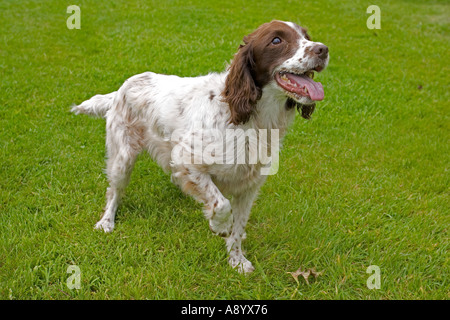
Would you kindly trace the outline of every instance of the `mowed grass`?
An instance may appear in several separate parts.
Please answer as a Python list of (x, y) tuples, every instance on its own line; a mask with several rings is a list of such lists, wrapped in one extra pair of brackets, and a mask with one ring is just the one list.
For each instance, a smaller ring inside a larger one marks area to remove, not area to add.
[[(381, 30), (369, 30), (366, 26), (368, 1), (213, 1), (124, 1), (107, 2), (79, 0), (75, 3), (64, 1), (0, 1), (0, 76), (0, 299), (449, 299), (449, 93), (450, 5), (445, 1), (377, 1), (381, 11)], [(223, 240), (212, 235), (197, 203), (182, 194), (147, 156), (141, 155), (118, 213), (115, 231), (109, 235), (92, 229), (101, 215), (107, 183), (104, 171), (104, 120), (70, 114), (70, 104), (81, 102), (96, 94), (114, 91), (130, 76), (149, 70), (160, 73), (194, 76), (223, 70), (245, 35), (271, 19), (291, 20), (308, 28), (312, 38), (329, 46), (331, 59), (328, 69), (316, 77), (325, 87), (325, 100), (319, 103), (310, 122), (298, 116), (284, 142), (278, 174), (269, 177), (252, 210), (244, 248), (257, 270), (251, 275), (240, 275), (229, 267)], [(68, 30), (66, 7), (74, 4), (81, 7), (81, 30)], [(296, 282), (289, 273), (300, 267), (324, 272), (315, 280)], [(380, 266), (381, 289), (370, 290), (366, 284), (369, 265)], [(81, 290), (67, 288), (68, 266), (77, 265), (81, 272)]]

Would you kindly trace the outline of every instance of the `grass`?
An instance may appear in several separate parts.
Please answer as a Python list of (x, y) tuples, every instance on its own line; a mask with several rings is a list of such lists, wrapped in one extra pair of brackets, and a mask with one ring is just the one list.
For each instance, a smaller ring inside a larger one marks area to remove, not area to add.
[[(81, 9), (81, 30), (66, 29), (68, 1), (4, 1), (0, 1), (0, 67), (1, 71), (0, 120), (0, 299), (449, 299), (449, 75), (450, 5), (445, 1), (377, 1), (381, 11), (381, 30), (369, 30), (366, 26), (368, 1), (298, 1), (231, 1), (227, 3), (211, 1), (117, 1), (112, 4), (95, 1), (76, 1)], [(223, 70), (245, 34), (271, 19), (291, 20), (307, 27), (313, 39), (329, 45), (331, 56), (329, 68), (317, 77), (325, 87), (325, 100), (318, 105), (311, 121), (297, 117), (285, 141), (278, 173), (267, 180), (251, 213), (244, 248), (257, 270), (246, 277), (229, 268), (223, 240), (211, 234), (198, 204), (181, 193), (149, 158), (141, 155), (119, 213), (114, 233), (94, 232), (93, 227), (100, 216), (107, 184), (104, 173), (104, 121), (70, 114), (69, 107), (99, 93), (115, 91), (129, 76), (146, 71), (192, 76)], [(297, 283), (289, 274), (301, 266), (324, 272), (315, 281)], [(369, 290), (366, 285), (368, 266), (377, 264), (381, 271), (381, 289)], [(78, 265), (81, 271), (81, 290), (66, 287), (68, 265)]]

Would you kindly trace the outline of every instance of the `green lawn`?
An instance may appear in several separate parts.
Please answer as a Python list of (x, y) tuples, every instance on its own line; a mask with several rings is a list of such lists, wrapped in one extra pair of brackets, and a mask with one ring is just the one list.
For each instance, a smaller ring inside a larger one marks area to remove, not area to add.
[[(450, 6), (448, 1), (376, 1), (381, 10), (381, 30), (369, 30), (366, 26), (368, 1), (210, 1), (114, 1), (0, 1), (0, 162), (0, 299), (449, 299), (449, 216)], [(101, 215), (107, 183), (104, 170), (104, 120), (70, 114), (70, 106), (96, 94), (114, 91), (130, 76), (149, 70), (160, 73), (194, 76), (223, 70), (245, 35), (271, 19), (291, 20), (307, 27), (312, 38), (329, 46), (331, 59), (328, 69), (316, 77), (324, 85), (325, 97), (309, 122), (298, 116), (284, 142), (278, 174), (270, 176), (252, 210), (244, 246), (256, 269), (252, 275), (240, 275), (229, 267), (223, 239), (213, 236), (198, 204), (182, 194), (147, 156), (141, 155), (119, 212), (114, 232), (107, 235), (92, 228)], [(74, 4), (81, 7), (81, 30), (68, 30), (66, 7)], [(370, 290), (366, 287), (368, 266), (380, 266), (382, 288)], [(301, 267), (324, 272), (308, 284), (300, 277), (298, 284), (289, 273)], [(68, 265), (77, 265), (81, 272), (81, 290), (67, 288)]]

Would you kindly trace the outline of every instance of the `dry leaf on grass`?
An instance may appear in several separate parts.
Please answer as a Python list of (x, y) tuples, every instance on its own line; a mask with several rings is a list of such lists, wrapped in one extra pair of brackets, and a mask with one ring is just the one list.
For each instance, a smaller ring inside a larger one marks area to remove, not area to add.
[(313, 275), (315, 279), (316, 278), (324, 273), (322, 272), (318, 272), (314, 269), (316, 268), (308, 269), (307, 269), (304, 271), (300, 270), (303, 269), (300, 267), (297, 271), (293, 272), (286, 272), (290, 274), (291, 274), (295, 281), (298, 283), (298, 276), (301, 275), (305, 280), (307, 284), (309, 284), (309, 280), (308, 279), (310, 275)]

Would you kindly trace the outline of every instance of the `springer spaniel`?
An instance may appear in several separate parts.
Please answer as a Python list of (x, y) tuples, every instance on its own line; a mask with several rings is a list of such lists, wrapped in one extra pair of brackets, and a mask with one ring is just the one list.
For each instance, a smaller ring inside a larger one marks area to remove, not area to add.
[[(128, 78), (118, 91), (103, 95), (97, 95), (79, 105), (72, 108), (73, 112), (106, 118), (107, 175), (110, 185), (106, 193), (106, 205), (102, 218), (94, 227), (109, 232), (113, 231), (115, 215), (121, 198), (128, 183), (137, 155), (146, 149), (155, 161), (167, 172), (182, 191), (205, 205), (203, 210), (212, 231), (225, 239), (231, 266), (241, 272), (251, 272), (255, 268), (244, 256), (240, 244), (246, 235), (244, 229), (258, 191), (269, 173), (266, 169), (268, 162), (254, 156), (257, 149), (264, 149), (274, 157), (278, 151), (276, 147), (293, 121), (297, 109), (307, 120), (314, 110), (315, 102), (324, 99), (324, 92), (321, 83), (313, 81), (314, 71), (321, 72), (327, 65), (329, 60), (328, 49), (323, 43), (312, 41), (305, 29), (294, 23), (274, 20), (261, 26), (244, 39), (227, 70), (221, 73), (212, 73), (205, 76), (184, 78), (147, 72)], [(268, 140), (255, 147), (255, 138), (261, 140), (263, 136)], [(241, 141), (241, 147), (233, 145), (235, 139)], [(274, 133), (269, 140), (264, 130)], [(231, 141), (232, 148), (227, 147)]]

